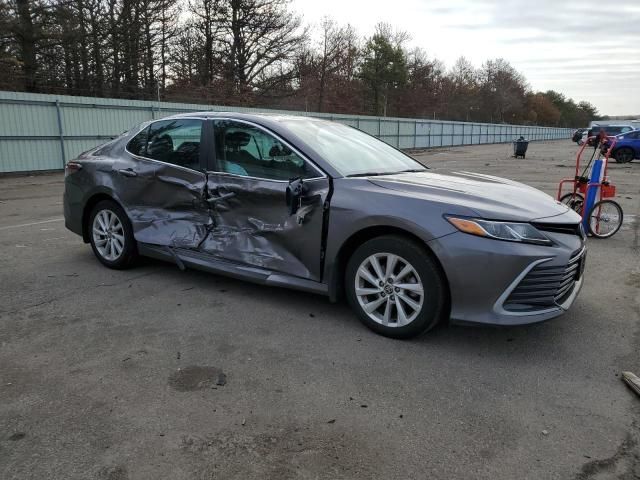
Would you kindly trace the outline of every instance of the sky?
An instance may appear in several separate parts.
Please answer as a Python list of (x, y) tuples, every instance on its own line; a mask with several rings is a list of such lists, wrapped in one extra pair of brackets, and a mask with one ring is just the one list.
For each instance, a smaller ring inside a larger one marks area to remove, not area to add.
[(352, 24), (362, 36), (371, 35), (377, 23), (382, 21), (411, 34), (410, 47), (422, 47), (430, 57), (442, 60), (449, 69), (458, 57), (465, 56), (478, 68), (486, 59), (503, 57), (525, 76), (534, 91), (556, 90), (577, 101), (590, 101), (604, 115), (634, 115), (640, 118), (640, 0), (333, 0), (292, 0), (292, 9), (302, 16), (306, 24), (317, 25), (325, 15), (342, 24)]

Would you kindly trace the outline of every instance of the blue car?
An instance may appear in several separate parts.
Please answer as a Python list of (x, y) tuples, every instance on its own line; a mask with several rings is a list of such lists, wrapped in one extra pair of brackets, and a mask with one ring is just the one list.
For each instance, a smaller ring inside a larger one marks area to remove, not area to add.
[(616, 161), (618, 163), (628, 163), (635, 159), (640, 159), (640, 129), (622, 134), (616, 136), (616, 143), (612, 152), (612, 156)]

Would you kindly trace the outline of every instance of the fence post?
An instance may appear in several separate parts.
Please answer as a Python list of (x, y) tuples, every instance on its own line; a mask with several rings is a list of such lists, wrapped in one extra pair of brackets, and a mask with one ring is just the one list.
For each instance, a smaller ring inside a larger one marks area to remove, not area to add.
[(62, 164), (63, 170), (66, 165), (66, 157), (64, 140), (64, 136), (62, 120), (60, 103), (57, 98), (55, 102), (56, 110), (58, 127)]
[(416, 149), (417, 145), (417, 141), (418, 127), (417, 129), (418, 123), (416, 119), (414, 122), (414, 150)]

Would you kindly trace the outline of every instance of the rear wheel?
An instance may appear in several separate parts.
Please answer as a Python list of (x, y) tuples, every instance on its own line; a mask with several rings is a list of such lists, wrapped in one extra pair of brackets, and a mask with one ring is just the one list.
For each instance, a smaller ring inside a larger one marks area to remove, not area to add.
[(446, 296), (446, 288), (438, 267), (427, 251), (417, 243), (401, 236), (390, 235), (371, 239), (356, 250), (348, 262), (345, 282), (349, 303), (364, 324), (372, 330), (382, 335), (394, 338), (409, 338), (423, 333), (434, 327), (442, 318)]
[(596, 202), (590, 211), (589, 216), (589, 231), (594, 237), (601, 238), (608, 238), (614, 235), (621, 227), (623, 220), (623, 211), (619, 204), (611, 200), (604, 200)]
[(635, 155), (633, 150), (629, 148), (619, 148), (615, 153), (614, 157), (617, 163), (628, 163), (634, 160)]
[(91, 213), (89, 221), (90, 242), (95, 255), (101, 263), (110, 268), (117, 269), (124, 269), (130, 267), (137, 257), (137, 249), (131, 225), (125, 212), (116, 202), (109, 200), (104, 200), (95, 205)]
[(560, 198), (560, 202), (567, 205), (570, 208), (576, 212), (581, 215), (583, 207), (584, 202), (584, 198), (581, 193), (568, 193)]

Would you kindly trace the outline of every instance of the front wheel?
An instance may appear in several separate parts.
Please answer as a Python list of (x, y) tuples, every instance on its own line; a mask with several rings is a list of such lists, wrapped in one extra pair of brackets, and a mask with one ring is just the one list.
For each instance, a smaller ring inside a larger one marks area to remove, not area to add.
[(589, 231), (595, 238), (608, 238), (614, 235), (620, 229), (623, 222), (623, 211), (619, 204), (611, 200), (603, 200), (595, 203), (589, 213)]
[(137, 249), (131, 225), (125, 212), (115, 201), (105, 200), (96, 204), (91, 213), (89, 221), (90, 242), (95, 255), (101, 263), (110, 268), (117, 269), (124, 269), (130, 267), (137, 257)]
[(348, 301), (362, 322), (373, 331), (391, 338), (409, 338), (422, 334), (434, 327), (442, 319), (446, 298), (446, 287), (436, 262), (426, 250), (416, 242), (401, 236), (390, 235), (375, 238), (366, 242), (357, 249), (348, 262), (345, 281)]
[(633, 150), (629, 148), (622, 148), (618, 150), (615, 153), (614, 157), (617, 163), (628, 163), (634, 160), (635, 155)]

